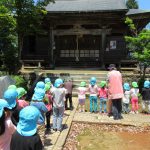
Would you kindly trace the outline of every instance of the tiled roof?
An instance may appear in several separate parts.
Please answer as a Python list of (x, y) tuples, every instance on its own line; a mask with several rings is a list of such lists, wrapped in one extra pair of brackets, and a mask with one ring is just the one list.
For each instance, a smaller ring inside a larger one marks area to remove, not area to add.
[(51, 3), (46, 6), (46, 10), (49, 12), (90, 12), (95, 11), (93, 12), (100, 11), (111, 11), (126, 10), (127, 8), (124, 0), (55, 0), (55, 3)]
[(132, 15), (146, 13), (150, 13), (150, 9), (149, 11), (147, 10), (133, 9), (129, 9), (129, 10), (126, 15)]

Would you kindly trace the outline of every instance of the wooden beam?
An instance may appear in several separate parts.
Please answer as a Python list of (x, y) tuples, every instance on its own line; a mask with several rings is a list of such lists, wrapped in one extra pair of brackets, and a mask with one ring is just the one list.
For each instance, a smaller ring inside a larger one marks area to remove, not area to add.
[[(70, 29), (66, 30), (68, 29), (64, 30), (54, 30), (54, 35), (61, 35), (59, 36), (64, 35), (84, 35), (82, 34), (86, 35), (88, 34), (93, 35), (101, 35), (103, 31), (102, 29), (88, 29), (90, 30), (86, 29), (82, 28), (83, 29), (80, 28), (78, 29)], [(105, 33), (108, 34), (112, 33), (111, 32), (111, 29), (105, 29)]]

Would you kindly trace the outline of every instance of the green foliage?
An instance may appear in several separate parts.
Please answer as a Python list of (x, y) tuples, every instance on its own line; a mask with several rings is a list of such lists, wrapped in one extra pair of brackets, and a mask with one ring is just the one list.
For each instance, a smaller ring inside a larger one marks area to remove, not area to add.
[(45, 9), (45, 7), (49, 2), (54, 0), (38, 0), (36, 4), (35, 4), (34, 0), (0, 0), (0, 61), (1, 69), (8, 71), (10, 74), (15, 72), (16, 69), (19, 63), (18, 59), (20, 59), (20, 56), (23, 45), (23, 40), (24, 36), (31, 34), (35, 34), (36, 33), (41, 32), (43, 19), (47, 13)]
[(17, 48), (16, 28), (16, 22), (10, 10), (3, 5), (1, 0), (0, 13), (0, 57), (1, 69), (9, 72), (10, 74), (15, 72), (15, 69), (18, 63), (17, 52), (16, 50)]
[(26, 89), (27, 89), (27, 82), (24, 77), (20, 75), (21, 76), (18, 75), (14, 75), (16, 76), (11, 76), (14, 81), (17, 82), (14, 84), (18, 87), (22, 87)]
[(133, 56), (132, 54), (133, 58), (134, 58), (140, 62), (145, 63), (143, 64), (147, 65), (145, 64), (150, 65), (150, 30), (145, 30), (147, 29), (143, 30), (138, 34), (139, 35), (133, 37), (131, 36), (126, 36), (125, 38), (127, 42), (127, 46), (130, 50), (131, 51), (133, 52)]
[(133, 25), (133, 21), (129, 18), (126, 18), (125, 24), (126, 23), (128, 25), (130, 30), (133, 34), (132, 36), (125, 36), (125, 41), (126, 39), (128, 49), (132, 52), (132, 57), (138, 61), (140, 65), (140, 67), (141, 73), (144, 75), (141, 78), (141, 80), (144, 80), (145, 76), (146, 69), (149, 65), (150, 67), (150, 30), (144, 29), (138, 33), (137, 28), (136, 30), (134, 23)]
[(17, 25), (18, 41), (18, 50), (19, 58), (20, 58), (23, 45), (23, 40), (24, 36), (29, 35), (37, 33), (41, 33), (43, 28), (42, 27), (43, 19), (47, 13), (45, 9), (45, 7), (51, 0), (38, 0), (36, 4), (35, 4), (34, 0), (14, 0), (14, 9), (16, 13), (15, 16), (17, 21)]
[(136, 0), (127, 0), (126, 5), (128, 9), (138, 9), (139, 8), (138, 3)]
[(128, 26), (130, 29), (131, 30), (133, 31), (137, 29), (136, 28), (133, 22), (133, 20), (128, 17), (127, 17), (125, 21), (125, 22)]

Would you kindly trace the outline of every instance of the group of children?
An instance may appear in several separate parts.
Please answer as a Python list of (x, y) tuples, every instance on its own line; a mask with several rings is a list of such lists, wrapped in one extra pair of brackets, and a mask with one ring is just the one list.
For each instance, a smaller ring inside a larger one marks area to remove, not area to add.
[(108, 89), (106, 87), (106, 81), (101, 81), (100, 84), (100, 88), (98, 87), (96, 83), (96, 79), (95, 77), (91, 77), (89, 86), (88, 87), (87, 89), (86, 86), (86, 82), (82, 81), (80, 84), (80, 85), (77, 90), (78, 90), (78, 94), (79, 108), (79, 112), (83, 112), (85, 111), (85, 107), (86, 93), (89, 92), (90, 109), (90, 112), (97, 112), (98, 102), (98, 97), (100, 100), (100, 108), (99, 112), (102, 113), (102, 112), (107, 113), (107, 108), (106, 104), (108, 97), (107, 99), (108, 95)]
[[(107, 114), (107, 105), (108, 95), (107, 82), (105, 81), (101, 81), (99, 85), (100, 86), (97, 86), (95, 77), (91, 77), (90, 82), (87, 88), (86, 87), (86, 82), (82, 81), (78, 89), (78, 94), (79, 108), (79, 112), (84, 112), (85, 110), (85, 106), (86, 94), (89, 93), (90, 108), (90, 112), (97, 112), (98, 110), (98, 102), (99, 104), (99, 112), (102, 113)], [(132, 87), (131, 89), (129, 83), (124, 83), (123, 86), (124, 92), (124, 96), (122, 99), (122, 112), (125, 113), (129, 113), (129, 112), (133, 114), (136, 113), (138, 113), (139, 107), (139, 99), (140, 93), (139, 95), (139, 90), (137, 82), (132, 82)], [(145, 109), (147, 105), (148, 107), (148, 113), (150, 113), (150, 82), (145, 80), (144, 85), (141, 93), (142, 97), (142, 106), (143, 112)], [(130, 110), (130, 103), (132, 108)], [(99, 98), (99, 103), (98, 101)]]
[[(141, 100), (142, 108), (142, 112), (145, 112), (150, 113), (150, 83), (149, 81), (145, 81), (142, 89), (141, 93), (139, 93), (139, 90), (137, 82), (132, 82), (132, 87), (130, 90), (130, 85), (128, 83), (124, 83), (123, 87), (124, 89), (124, 96), (122, 100), (123, 102), (123, 113), (129, 113), (129, 112), (133, 114), (138, 113), (139, 107), (139, 97), (141, 94), (142, 98), (142, 102)], [(131, 107), (132, 107), (130, 112), (130, 104), (131, 102)], [(146, 106), (148, 106), (147, 110), (146, 111)]]
[[(6, 91), (4, 92), (3, 99), (0, 99), (0, 149), (5, 150), (39, 150), (43, 149), (44, 143), (45, 133), (43, 129), (44, 127), (48, 130), (51, 128), (50, 123), (50, 117), (53, 112), (53, 123), (52, 132), (62, 132), (62, 126), (63, 116), (65, 109), (65, 97), (68, 91), (64, 87), (64, 83), (62, 79), (59, 78), (55, 80), (54, 85), (52, 85), (50, 78), (45, 78), (45, 82), (41, 81), (37, 82), (31, 101), (29, 102), (26, 101), (26, 96), (27, 92), (24, 88), (20, 87), (18, 88), (14, 85), (10, 85)], [(98, 98), (99, 100), (99, 112), (106, 114), (107, 112), (107, 104), (108, 96), (107, 81), (101, 81), (99, 86), (96, 84), (97, 82), (95, 77), (91, 77), (90, 82), (88, 88), (86, 88), (86, 82), (81, 82), (78, 88), (79, 112), (85, 112), (85, 107), (86, 93), (89, 92), (90, 112), (98, 112)], [(139, 91), (137, 82), (132, 82), (132, 87), (130, 90), (130, 86), (127, 82), (123, 84), (124, 92), (124, 96), (122, 100), (123, 112), (126, 113), (138, 113), (138, 101)], [(150, 111), (150, 81), (144, 81), (144, 86), (142, 90), (142, 107), (144, 110), (147, 104), (149, 113)], [(130, 109), (130, 101), (132, 105), (131, 112)], [(72, 103), (70, 106), (72, 107)]]
[[(26, 101), (26, 96), (27, 92), (24, 88), (20, 87), (18, 88), (14, 85), (10, 85), (6, 91), (4, 92), (3, 99), (0, 99), (0, 150), (7, 150), (42, 150), (44, 145), (45, 131), (43, 128), (50, 129), (50, 117), (53, 112), (53, 132), (57, 131), (61, 132), (62, 128), (62, 124), (63, 116), (65, 108), (64, 102), (65, 100), (65, 96), (67, 92), (63, 85), (63, 80), (59, 78), (55, 80), (54, 87), (52, 84), (50, 78), (45, 78), (45, 82), (41, 81), (37, 82), (31, 101), (29, 102)], [(46, 119), (46, 126), (45, 123), (45, 117)]]

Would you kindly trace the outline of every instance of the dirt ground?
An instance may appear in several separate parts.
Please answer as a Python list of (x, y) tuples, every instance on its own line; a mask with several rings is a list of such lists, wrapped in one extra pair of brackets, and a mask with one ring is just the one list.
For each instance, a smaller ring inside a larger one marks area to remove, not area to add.
[(150, 127), (145, 127), (125, 126), (121, 125), (99, 124), (76, 123), (74, 122), (72, 125), (71, 129), (65, 144), (63, 150), (99, 150), (97, 149), (106, 150), (134, 150), (132, 149), (139, 150), (149, 150), (150, 148)]

